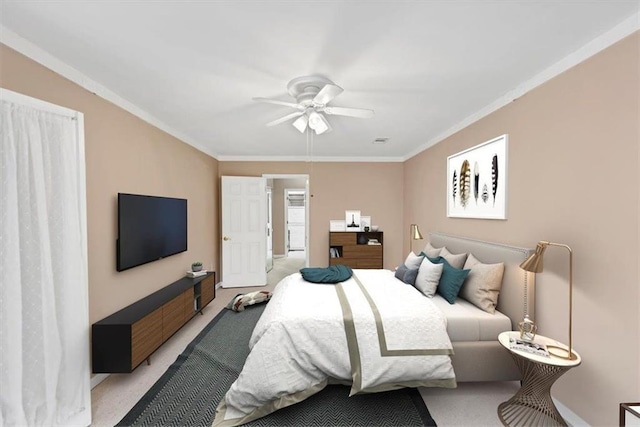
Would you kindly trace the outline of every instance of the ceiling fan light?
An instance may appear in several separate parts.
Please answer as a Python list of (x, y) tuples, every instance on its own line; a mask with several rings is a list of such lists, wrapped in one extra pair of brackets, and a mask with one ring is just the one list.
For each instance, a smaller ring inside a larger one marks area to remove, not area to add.
[(324, 128), (320, 131), (316, 131), (316, 134), (320, 135), (320, 134), (332, 131), (332, 128), (326, 120), (325, 118), (324, 123), (326, 124), (326, 128)]
[(304, 133), (305, 130), (307, 126), (308, 120), (308, 118), (306, 114), (301, 116), (293, 122), (293, 125), (299, 132)]
[(325, 132), (330, 129), (330, 127), (326, 119), (320, 114), (314, 111), (309, 115), (309, 119), (308, 123), (311, 128), (319, 135)]

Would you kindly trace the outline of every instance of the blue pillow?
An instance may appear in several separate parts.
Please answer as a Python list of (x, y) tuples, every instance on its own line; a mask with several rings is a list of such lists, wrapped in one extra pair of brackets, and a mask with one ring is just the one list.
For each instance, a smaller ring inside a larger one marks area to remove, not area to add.
[(454, 304), (456, 299), (465, 280), (471, 270), (470, 269), (466, 270), (456, 268), (451, 266), (447, 260), (441, 257), (433, 258), (428, 258), (431, 262), (437, 264), (444, 263), (443, 271), (438, 284), (437, 293), (439, 294), (451, 304)]
[(395, 277), (400, 280), (403, 281), (405, 273), (409, 270), (405, 264), (400, 264), (402, 265), (398, 266), (395, 272)]
[(401, 264), (396, 270), (395, 275), (396, 278), (408, 284), (414, 285), (419, 269), (409, 269), (405, 264)]
[(419, 271), (418, 267), (414, 269), (409, 269), (405, 272), (402, 281), (413, 286), (415, 286), (415, 282)]

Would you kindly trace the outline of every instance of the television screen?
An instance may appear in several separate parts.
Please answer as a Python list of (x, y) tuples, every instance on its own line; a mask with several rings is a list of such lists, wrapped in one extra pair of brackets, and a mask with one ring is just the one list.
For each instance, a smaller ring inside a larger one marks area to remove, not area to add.
[(170, 256), (187, 250), (187, 200), (172, 198), (118, 193), (118, 233), (116, 270), (121, 271)]

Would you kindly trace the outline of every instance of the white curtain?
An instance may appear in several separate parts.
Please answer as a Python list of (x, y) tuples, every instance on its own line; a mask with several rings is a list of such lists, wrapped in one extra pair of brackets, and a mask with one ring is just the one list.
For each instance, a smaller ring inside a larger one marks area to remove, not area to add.
[(5, 90), (0, 89), (0, 356), (0, 426), (89, 425), (91, 420), (89, 346), (87, 245), (83, 119), (82, 114)]

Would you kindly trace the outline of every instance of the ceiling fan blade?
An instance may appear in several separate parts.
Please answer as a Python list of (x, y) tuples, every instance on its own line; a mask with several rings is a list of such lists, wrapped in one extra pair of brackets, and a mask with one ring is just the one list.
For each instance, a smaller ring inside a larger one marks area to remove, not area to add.
[(362, 118), (370, 118), (374, 116), (374, 111), (369, 109), (350, 108), (340, 107), (325, 107), (323, 111), (330, 115), (337, 115), (353, 117)]
[(260, 102), (273, 104), (286, 106), (299, 109), (301, 110), (305, 108), (304, 107), (298, 104), (289, 102), (259, 97), (254, 97), (253, 100), (256, 101)]
[(304, 111), (298, 111), (300, 112), (295, 112), (287, 115), (279, 119), (270, 122), (265, 125), (267, 126), (274, 126), (285, 122), (295, 117), (298, 117), (304, 115)]
[(341, 93), (344, 92), (342, 88), (336, 85), (332, 84), (326, 84), (314, 98), (313, 101), (314, 104), (325, 105)]
[(308, 117), (306, 114), (301, 116), (293, 122), (293, 126), (299, 131), (303, 134), (308, 124)]

